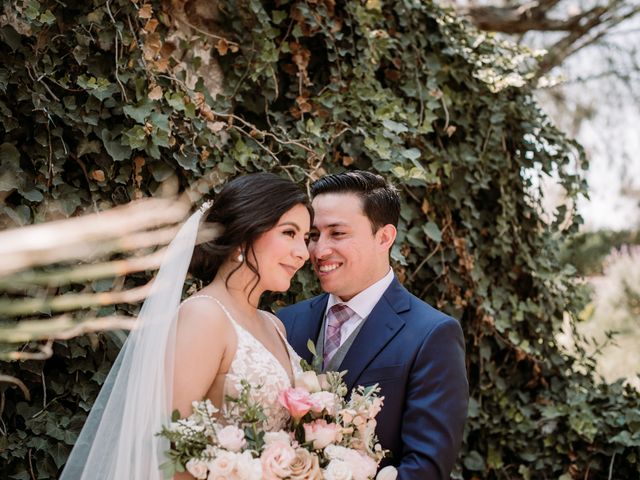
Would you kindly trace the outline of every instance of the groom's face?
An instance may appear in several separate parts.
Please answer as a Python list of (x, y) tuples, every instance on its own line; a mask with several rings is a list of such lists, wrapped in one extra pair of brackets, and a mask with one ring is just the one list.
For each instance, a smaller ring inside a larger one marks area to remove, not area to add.
[[(379, 279), (381, 261), (389, 255), (381, 248), (368, 218), (363, 212), (361, 199), (354, 193), (329, 193), (316, 196), (312, 203), (314, 210), (314, 220), (309, 237), (309, 253), (312, 264), (324, 291), (332, 293), (346, 302)], [(387, 264), (382, 276), (389, 268)]]

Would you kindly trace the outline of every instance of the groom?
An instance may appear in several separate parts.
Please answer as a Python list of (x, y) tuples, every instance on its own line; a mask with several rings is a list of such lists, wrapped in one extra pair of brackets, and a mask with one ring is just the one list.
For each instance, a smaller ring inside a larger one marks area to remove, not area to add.
[(392, 464), (398, 467), (398, 480), (447, 480), (458, 454), (467, 411), (468, 395), (462, 331), (459, 323), (409, 293), (400, 283), (390, 267), (389, 254), (395, 239), (401, 201), (397, 191), (380, 176), (366, 171), (351, 171), (321, 178), (311, 186), (315, 216), (309, 242), (310, 258), (325, 294), (282, 309), (277, 314), (285, 324), (290, 343), (302, 357), (311, 360), (307, 345), (309, 339), (315, 342), (318, 353), (324, 358), (324, 370), (348, 370), (344, 378), (348, 388), (378, 383), (385, 398), (383, 410), (379, 413), (376, 432), (383, 448), (391, 450), (392, 457), (382, 464)]

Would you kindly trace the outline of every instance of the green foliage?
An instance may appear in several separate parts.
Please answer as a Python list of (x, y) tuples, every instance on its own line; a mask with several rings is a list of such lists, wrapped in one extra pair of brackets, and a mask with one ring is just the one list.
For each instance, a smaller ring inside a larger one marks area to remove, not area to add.
[[(564, 317), (575, 318), (587, 299), (559, 254), (560, 236), (575, 233), (576, 224), (561, 232), (561, 220), (548, 226), (539, 217), (536, 172), (558, 175), (571, 198), (585, 191), (584, 180), (575, 173), (585, 164), (581, 148), (558, 131), (539, 110), (517, 70), (526, 53), (475, 30), (431, 2), (370, 0), (364, 2), (223, 0), (218, 4), (226, 39), (210, 54), (224, 73), (222, 92), (214, 97), (201, 77), (191, 89), (187, 73), (170, 54), (173, 49), (190, 47), (168, 41), (169, 15), (153, 4), (158, 30), (148, 25), (143, 5), (126, 0), (71, 2), (27, 0), (8, 4), (0, 24), (0, 188), (4, 226), (18, 226), (157, 194), (175, 178), (184, 189), (217, 186), (233, 174), (272, 169), (303, 184), (323, 173), (357, 167), (382, 173), (399, 186), (404, 198), (397, 245), (392, 254), (398, 276), (413, 293), (461, 320), (465, 333), (472, 402), (456, 476), (460, 478), (635, 478), (639, 475), (640, 417), (637, 392), (619, 385), (597, 384), (590, 359), (565, 355), (554, 340)], [(31, 390), (31, 402), (10, 386), (1, 385), (4, 404), (0, 453), (6, 478), (56, 478), (122, 341), (113, 333), (55, 343), (52, 359), (2, 365), (4, 372), (22, 379)], [(276, 305), (307, 297), (318, 290), (310, 270), (304, 270), (289, 294), (270, 299)], [(136, 313), (125, 304), (99, 313)], [(141, 276), (129, 276), (126, 285), (142, 284)], [(202, 60), (192, 57), (193, 68)]]
[(561, 258), (568, 263), (574, 266), (581, 275), (585, 276), (603, 274), (603, 262), (608, 255), (614, 250), (619, 250), (625, 246), (631, 246), (640, 244), (640, 232), (625, 230), (620, 231), (602, 230), (590, 232), (581, 232), (568, 239), (563, 246), (561, 252)]

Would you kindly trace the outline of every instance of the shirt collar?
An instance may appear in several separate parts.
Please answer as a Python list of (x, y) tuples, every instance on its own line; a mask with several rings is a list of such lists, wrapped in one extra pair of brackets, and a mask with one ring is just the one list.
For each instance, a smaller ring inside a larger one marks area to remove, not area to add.
[(362, 319), (366, 318), (371, 312), (389, 286), (393, 282), (394, 276), (393, 270), (390, 268), (385, 276), (346, 302), (344, 302), (338, 297), (330, 293), (325, 313), (335, 304), (342, 303), (346, 305), (358, 315)]

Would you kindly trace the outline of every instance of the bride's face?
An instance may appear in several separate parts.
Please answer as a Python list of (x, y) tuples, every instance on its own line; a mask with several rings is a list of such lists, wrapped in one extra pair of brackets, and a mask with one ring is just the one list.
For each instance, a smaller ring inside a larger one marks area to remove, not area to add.
[(260, 275), (260, 285), (265, 290), (282, 292), (289, 289), (291, 280), (295, 274), (304, 264), (309, 257), (306, 241), (310, 228), (310, 214), (304, 205), (298, 204), (281, 216), (277, 224), (270, 230), (261, 235), (253, 244), (255, 254)]

